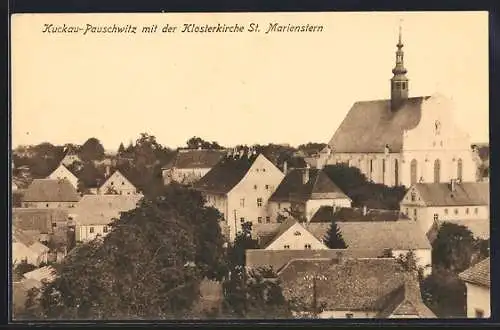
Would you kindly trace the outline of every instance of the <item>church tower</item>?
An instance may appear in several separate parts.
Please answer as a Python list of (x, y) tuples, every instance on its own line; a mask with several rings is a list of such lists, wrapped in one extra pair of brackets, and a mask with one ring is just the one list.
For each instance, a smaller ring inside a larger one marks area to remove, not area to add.
[(404, 65), (404, 56), (402, 39), (401, 24), (399, 30), (399, 40), (397, 45), (396, 58), (396, 64), (392, 71), (394, 76), (391, 79), (391, 109), (394, 111), (398, 109), (405, 101), (408, 97), (408, 79), (406, 76), (407, 71)]

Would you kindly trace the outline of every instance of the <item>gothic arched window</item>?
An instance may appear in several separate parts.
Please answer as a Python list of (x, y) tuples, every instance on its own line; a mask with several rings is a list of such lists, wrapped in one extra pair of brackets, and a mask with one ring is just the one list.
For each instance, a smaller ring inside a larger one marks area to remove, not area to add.
[(385, 183), (385, 179), (386, 165), (385, 159), (382, 159), (382, 183), (386, 184)]
[(399, 185), (399, 174), (398, 161), (399, 160), (395, 159), (394, 164), (394, 176), (395, 180), (394, 183), (396, 186)]
[(463, 170), (463, 166), (462, 159), (458, 159), (457, 164), (457, 179), (461, 181), (462, 180)]
[(434, 181), (435, 183), (439, 183), (440, 181), (440, 179), (441, 163), (439, 159), (436, 159), (434, 163)]
[(413, 184), (417, 183), (417, 161), (414, 159), (413, 159), (410, 166), (411, 168), (411, 184)]

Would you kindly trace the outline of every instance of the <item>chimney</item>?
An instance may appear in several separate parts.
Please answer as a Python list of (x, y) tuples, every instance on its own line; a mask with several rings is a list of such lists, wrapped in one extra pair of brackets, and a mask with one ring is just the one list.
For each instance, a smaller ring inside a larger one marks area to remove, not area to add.
[(309, 166), (307, 163), (305, 170), (304, 168), (303, 177), (303, 184), (305, 184), (309, 182)]
[(288, 165), (286, 159), (283, 164), (283, 171), (285, 175), (287, 174), (288, 170)]
[(367, 208), (365, 204), (362, 209), (362, 215), (365, 216), (366, 216), (367, 212)]
[(110, 174), (110, 167), (111, 166), (107, 165), (105, 171), (105, 177), (108, 178)]
[(455, 179), (451, 179), (450, 182), (450, 190), (453, 192), (457, 191), (456, 190), (456, 181)]

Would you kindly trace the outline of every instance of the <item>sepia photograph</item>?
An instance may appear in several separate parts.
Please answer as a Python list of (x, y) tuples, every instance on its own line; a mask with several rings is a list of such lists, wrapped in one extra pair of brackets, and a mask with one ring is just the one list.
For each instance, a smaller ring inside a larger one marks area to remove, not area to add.
[(12, 322), (61, 321), (167, 321), (339, 319), (490, 319), (490, 215), (488, 11), (367, 12), (154, 13), (16, 14), (11, 15), (11, 152), (10, 313)]

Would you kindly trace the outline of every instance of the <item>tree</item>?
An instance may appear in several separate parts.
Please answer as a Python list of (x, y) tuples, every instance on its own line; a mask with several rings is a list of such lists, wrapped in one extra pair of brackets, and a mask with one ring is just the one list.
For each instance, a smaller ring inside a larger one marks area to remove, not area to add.
[(436, 238), (432, 244), (432, 256), (433, 264), (456, 273), (463, 271), (471, 266), (471, 262), (475, 247), (475, 243), (473, 235), (469, 229), (464, 226), (446, 222), (444, 222), (440, 227)]
[(98, 186), (104, 182), (105, 178), (104, 172), (100, 170), (95, 166), (93, 162), (89, 161), (85, 161), (81, 166), (77, 164), (72, 164), (72, 166), (78, 166), (78, 170), (71, 167), (69, 168), (76, 174), (78, 178), (77, 189), (80, 193), (85, 194), (83, 193), (88, 193), (90, 188), (93, 188)]
[(199, 137), (193, 136), (195, 137), (190, 138), (186, 143), (188, 149), (196, 149), (200, 148), (205, 149), (212, 149), (219, 150), (224, 148), (218, 144), (218, 143), (214, 141), (210, 142), (203, 139)]
[(221, 266), (217, 263), (224, 258), (218, 254), (223, 249), (215, 246), (223, 241), (220, 233), (216, 229), (209, 231), (205, 229), (219, 220), (216, 209), (203, 207), (203, 199), (200, 194), (180, 186), (173, 185), (165, 188), (164, 195), (153, 200), (147, 199), (141, 200), (137, 208), (124, 213), (111, 226), (111, 231), (103, 238), (99, 238), (75, 248), (60, 265), (56, 265), (57, 277), (53, 282), (44, 286), (41, 295), (42, 317), (50, 319), (164, 319), (178, 317), (184, 314), (198, 298), (198, 287), (200, 279), (211, 272), (215, 273)]
[(347, 248), (347, 246), (343, 238), (339, 228), (335, 220), (333, 219), (331, 223), (330, 227), (326, 234), (324, 241), (328, 248), (333, 249), (343, 249)]
[(246, 222), (242, 224), (242, 231), (237, 234), (228, 254), (228, 261), (232, 272), (238, 271), (245, 266), (246, 262), (245, 257), (245, 251), (248, 249), (258, 249), (258, 241), (252, 238), (252, 222)]
[(118, 151), (118, 154), (121, 154), (125, 152), (125, 148), (123, 144), (124, 143), (120, 143), (117, 153)]
[(324, 143), (318, 143), (310, 142), (308, 143), (299, 145), (297, 149), (300, 151), (304, 152), (305, 155), (310, 156), (318, 153), (322, 150), (328, 145)]
[(87, 161), (101, 160), (103, 159), (105, 155), (105, 151), (103, 146), (100, 141), (96, 138), (92, 137), (87, 140), (82, 146), (80, 151), (80, 155), (79, 155), (82, 160)]

